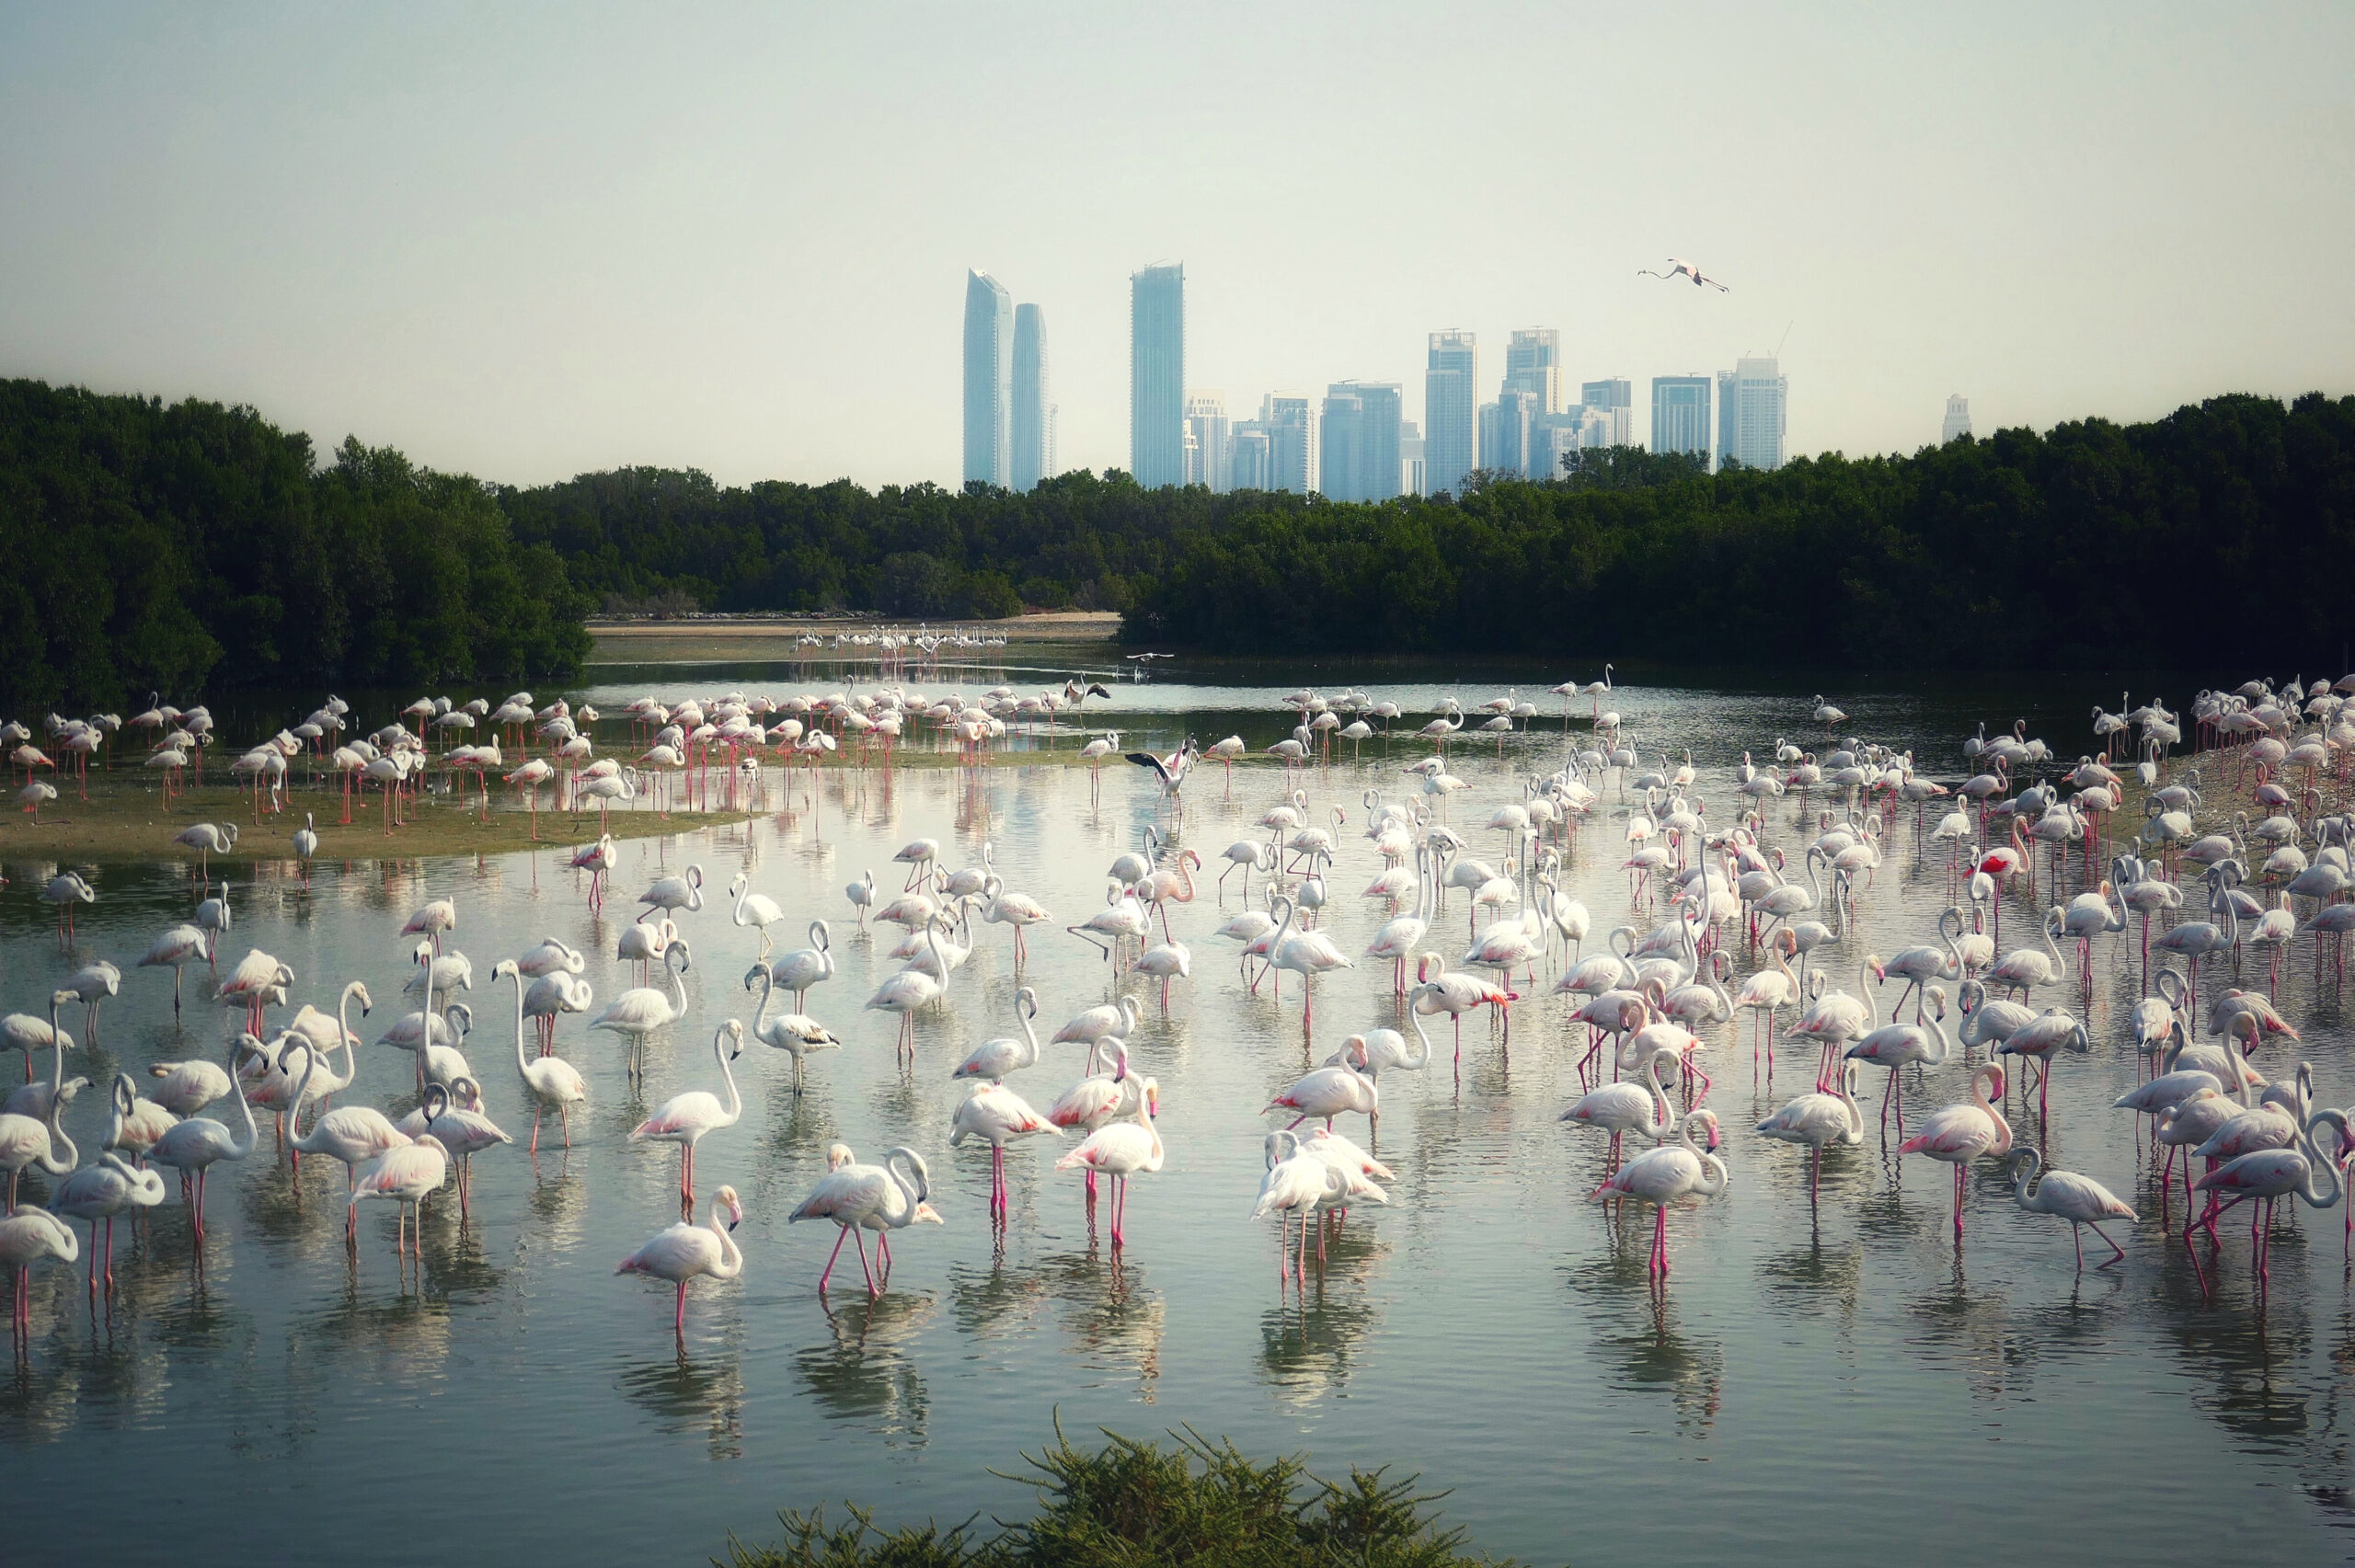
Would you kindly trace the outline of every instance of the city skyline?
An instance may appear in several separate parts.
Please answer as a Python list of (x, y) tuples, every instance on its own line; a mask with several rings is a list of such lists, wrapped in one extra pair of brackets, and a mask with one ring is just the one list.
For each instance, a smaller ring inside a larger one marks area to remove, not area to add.
[[(1538, 322), (1560, 329), (1564, 380), (1707, 372), (1773, 354), (1796, 381), (1786, 452), (1912, 451), (1936, 438), (1944, 396), (1968, 387), (1976, 431), (2086, 418), (2145, 419), (2222, 392), (2343, 391), (2355, 384), (2355, 326), (2294, 262), (2355, 248), (2354, 113), (2338, 63), (2355, 53), (2355, 15), (2342, 6), (2214, 15), (2162, 6), (2122, 30), (2100, 12), (2035, 13), (2036, 48), (2020, 47), (2025, 11), (1855, 16), (1815, 7), (1517, 16), (1511, 49), (1562, 62), (1559, 92), (1498, 96), (1500, 29), (1430, 28), (1416, 11), (1375, 3), (1341, 29), (1315, 7), (1257, 19), (1246, 63), (1220, 26), (1169, 36), (1146, 15), (1006, 16), (952, 52), (906, 47), (906, 19), (873, 13), (712, 13), (685, 27), (625, 12), (491, 15), (425, 1), (362, 17), (123, 4), (0, 12), (0, 372), (117, 391), (253, 403), (328, 451), (354, 431), (434, 467), (526, 484), (636, 463), (701, 468), (720, 481), (958, 482), (959, 361), (945, 282), (977, 263), (1051, 315), (1060, 464), (1098, 470), (1130, 464), (1127, 274), (1159, 256), (1188, 262), (1187, 374), (1246, 415), (1266, 389), (1307, 395), (1347, 375), (1398, 382), (1430, 451), (1442, 437), (1423, 404), (1428, 332), (1457, 324), (1483, 340), (1478, 402), (1492, 400), (1509, 333)], [(1463, 157), (1462, 127), (1534, 148), (1560, 136), (1563, 102), (1615, 155), (1581, 161), (1573, 200), (1532, 202), (1527, 161)], [(1701, 145), (1649, 133), (1662, 105), (1744, 104), (1741, 178)], [(1376, 106), (1393, 119), (1395, 155), (1372, 158), (1326, 132)], [(1698, 261), (1729, 294), (1637, 277), (1672, 253)], [(1037, 107), (1005, 113), (1009, 81)]]

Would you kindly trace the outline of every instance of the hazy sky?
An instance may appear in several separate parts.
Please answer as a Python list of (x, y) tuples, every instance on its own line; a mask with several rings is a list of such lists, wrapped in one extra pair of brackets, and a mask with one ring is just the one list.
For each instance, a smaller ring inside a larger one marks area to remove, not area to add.
[[(1483, 395), (1493, 395), (1510, 328), (1560, 327), (1568, 378), (1633, 377), (1643, 430), (1652, 374), (1718, 370), (1785, 339), (1792, 451), (1911, 449), (1936, 437), (1947, 393), (1969, 395), (1978, 429), (2098, 414), (2137, 419), (2219, 391), (2355, 390), (2355, 6), (1384, 5), (592, 6), (63, 6), (0, 0), (0, 373), (247, 402), (330, 447), (350, 432), (433, 465), (523, 483), (630, 463), (701, 466), (721, 479), (958, 480), (960, 313), (968, 265), (1045, 309), (1064, 466), (1127, 466), (1127, 274), (1155, 259), (1187, 264), (1189, 383), (1253, 407), (1262, 391), (1396, 379), (1419, 418), (1425, 333), (1458, 326), (1480, 334)], [(1633, 276), (1673, 252), (1730, 281), (1725, 296)]]

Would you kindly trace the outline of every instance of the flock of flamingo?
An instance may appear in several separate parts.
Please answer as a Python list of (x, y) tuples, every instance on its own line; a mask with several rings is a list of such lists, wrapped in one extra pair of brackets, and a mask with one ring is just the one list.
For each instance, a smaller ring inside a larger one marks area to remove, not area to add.
[[(1498, 737), (1538, 723), (1535, 706), (1509, 694), (1469, 713), (1452, 701), (1415, 735), (1432, 745), (1387, 788), (1320, 803), (1320, 755), (1401, 715), (1361, 692), (1292, 694), (1299, 724), (1263, 754), (1279, 788), (1208, 888), (1184, 833), (1183, 791), (1202, 761), (1244, 761), (1244, 742), (1121, 753), (1116, 734), (1087, 744), (1091, 767), (1126, 757), (1158, 785), (1157, 826), (1106, 869), (1104, 904), (1068, 922), (1010, 886), (987, 843), (977, 864), (951, 869), (932, 838), (901, 847), (896, 889), (867, 872), (843, 890), (851, 921), (901, 927), (890, 974), (862, 1005), (899, 1019), (898, 1062), (967, 1085), (948, 1128), (916, 1128), (871, 1163), (840, 1142), (791, 1219), (835, 1226), (819, 1292), (851, 1243), (870, 1296), (889, 1288), (894, 1233), (940, 1222), (923, 1143), (989, 1146), (991, 1224), (1008, 1224), (1008, 1147), (1077, 1137), (1053, 1167), (1082, 1175), (1091, 1224), (1102, 1189), (1113, 1249), (1127, 1247), (1130, 1185), (1165, 1169), (1161, 1084), (1132, 1057), (1143, 1003), (1121, 983), (1194, 981), (1193, 953), (1172, 933), (1172, 910), (1240, 874), (1240, 908), (1214, 934), (1237, 945), (1236, 986), (1298, 986), (1306, 1071), (1271, 1100), (1255, 1218), (1280, 1221), (1284, 1278), (1301, 1280), (1353, 1205), (1387, 1205), (1393, 1172), (1336, 1126), (1361, 1116), (1373, 1144), (1384, 1077), (1463, 1060), (1465, 1015), (1484, 1013), (1499, 1051), (1547, 972), (1582, 1093), (1559, 1119), (1608, 1141), (1593, 1203), (1652, 1210), (1651, 1276), (1671, 1271), (1670, 1211), (1729, 1190), (1709, 1064), (1749, 1013), (1754, 1072), (1772, 1077), (1777, 1048), (1814, 1066), (1810, 1088), (1754, 1126), (1754, 1135), (1807, 1150), (1812, 1203), (1825, 1150), (1867, 1138), (1865, 1070), (1882, 1071), (1878, 1125), (1900, 1153), (1951, 1167), (1954, 1245), (1963, 1245), (1969, 1170), (1984, 1161), (2006, 1172), (2016, 1208), (2068, 1222), (2081, 1269), (2085, 1228), (2124, 1258), (2114, 1226), (2146, 1222), (2094, 1175), (2050, 1168), (2032, 1140), (2069, 1057), (2090, 1052), (2095, 943), (2126, 943), (2141, 992), (2122, 1039), (2148, 1068), (2115, 1110), (2145, 1118), (2184, 1188), (2180, 1242), (2209, 1278), (2225, 1212), (2251, 1207), (2251, 1270), (2264, 1290), (2278, 1205), (2340, 1206), (2355, 1143), (2348, 1112), (2319, 1104), (2311, 1063), (2264, 1073), (2257, 1059), (2300, 1036), (2276, 1006), (2281, 966), (2307, 943), (2316, 974), (2342, 977), (2355, 818), (2343, 809), (2355, 751), (2355, 679), (2201, 692), (2182, 715), (2156, 703), (2093, 715), (2094, 749), (2071, 763), (2025, 727), (1965, 739), (1968, 776), (1935, 782), (1904, 753), (1838, 737), (1849, 715), (1818, 698), (1819, 746), (1777, 739), (1723, 775), (1732, 807), (1713, 823), (1692, 755), (1647, 761), (1615, 711), (1603, 681), (1565, 684), (1559, 766), (1517, 778), (1474, 827), (1446, 748), (1479, 712)], [(42, 1011), (0, 1018), (0, 1046), (24, 1054), (25, 1080), (0, 1114), (8, 1208), (0, 1229), (20, 1346), (29, 1333), (29, 1267), (83, 1259), (91, 1295), (112, 1288), (113, 1223), (155, 1210), (174, 1171), (200, 1258), (209, 1174), (253, 1156), (266, 1112), (290, 1161), (323, 1154), (344, 1167), (350, 1244), (363, 1202), (393, 1204), (399, 1255), (423, 1257), (408, 1221), (446, 1191), (465, 1209), (472, 1161), (517, 1140), (489, 1115), (484, 1076), (467, 1058), (475, 977), (454, 898), (425, 902), (397, 930), (411, 973), (381, 1045), (410, 1053), (417, 1100), (404, 1116), (350, 1101), (370, 990), (356, 979), (280, 1019), (304, 980), (268, 952), (221, 960), (233, 916), (209, 857), (238, 850), (231, 823), (184, 830), (198, 907), (136, 961), (172, 971), (176, 1014), (187, 969), (201, 963), (229, 1036), (220, 1050), (116, 1074), (77, 1141), (65, 1122), (90, 1084), (68, 1074), (67, 1008), (91, 1040), (124, 972), (98, 957), (51, 987)], [(550, 1116), (568, 1149), (589, 1083), (558, 1049), (564, 1017), (621, 1038), (633, 1084), (651, 1045), (710, 1030), (713, 1085), (671, 1096), (627, 1135), (679, 1146), (678, 1218), (617, 1265), (672, 1286), (683, 1333), (690, 1282), (740, 1277), (741, 1198), (726, 1185), (697, 1204), (697, 1148), (743, 1117), (737, 1066), (749, 1041), (787, 1054), (795, 1095), (822, 1053), (844, 1049), (822, 990), (836, 973), (830, 920), (810, 918), (806, 947), (774, 952), (787, 910), (740, 873), (708, 910), (700, 865), (653, 881), (606, 962), (637, 967), (637, 981), (596, 1012), (587, 954), (551, 937), (490, 966), (488, 984), (512, 986), (515, 1072), (534, 1156)], [(807, 715), (785, 744), (929, 720), (959, 747), (1064, 705), (999, 690), (978, 701), (910, 694), (631, 705), (656, 765), (763, 743), (762, 715)], [(1033, 926), (1059, 926), (1111, 963), (1115, 993), (1040, 1038), (1036, 988), (1015, 993), (1016, 1033), (934, 1055), (924, 1024), (995, 924), (1018, 979)], [(1845, 954), (1878, 869), (1903, 853), (1945, 876), (1952, 898), (1922, 941), (1891, 955)], [(741, 979), (750, 1018), (689, 1018), (696, 922), (754, 931), (762, 956)], [(1350, 969), (1379, 987), (1399, 1026), (1351, 1033), (1315, 1060), (1315, 993)], [(1622, 855), (1631, 915), (1586, 955), (1594, 917), (1561, 886), (1573, 855)], [(1345, 862), (1361, 861), (1386, 923), (1354, 955), (1319, 926)], [(1907, 1103), (1909, 1069), (1970, 1063), (1968, 1098), (1922, 1114)], [(593, 711), (535, 712), (523, 693), (485, 718), (571, 744)], [(1012, 1083), (1068, 1046), (1081, 1075), (1040, 1111)], [(72, 943), (71, 911), (98, 889), (67, 870), (40, 888)], [(614, 841), (603, 836), (570, 857), (601, 903)], [(2002, 914), (2024, 884), (2044, 916), (2006, 950)], [(1466, 910), (1462, 956), (1441, 951), (1452, 896)], [(432, 720), (468, 710), (426, 701), (411, 711)], [(426, 752), (385, 734), (383, 755)], [(1074, 681), (1069, 706), (1106, 692)]]

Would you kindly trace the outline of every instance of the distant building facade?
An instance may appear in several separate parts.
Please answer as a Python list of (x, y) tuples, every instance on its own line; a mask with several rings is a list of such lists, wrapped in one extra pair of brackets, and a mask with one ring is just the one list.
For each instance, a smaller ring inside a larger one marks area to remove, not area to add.
[(1959, 394), (1950, 395), (1947, 401), (1940, 441), (1942, 445), (1958, 438), (1972, 434), (1968, 399)]
[(1706, 460), (1711, 451), (1711, 406), (1712, 378), (1703, 375), (1653, 377), (1650, 436), (1650, 450), (1657, 453), (1694, 453)]
[(1418, 423), (1410, 421), (1402, 422), (1400, 433), (1400, 495), (1421, 496), (1426, 494), (1424, 442)]
[(1027, 492), (1051, 475), (1050, 460), (1048, 363), (1042, 308), (1033, 303), (1017, 305), (1014, 315), (1010, 411), (1008, 420), (1010, 455), (1007, 483), (1017, 492)]
[(1014, 309), (1009, 292), (995, 280), (977, 270), (969, 270), (963, 332), (963, 480), (1005, 487), (1010, 480), (1010, 414), (1012, 400)]
[(1131, 470), (1138, 484), (1149, 488), (1185, 484), (1185, 342), (1182, 263), (1146, 268), (1132, 275), (1132, 423)]
[(1603, 416), (1607, 428), (1606, 438), (1600, 445), (1634, 445), (1632, 417), (1632, 383), (1626, 378), (1585, 382), (1581, 386), (1580, 405), (1583, 409)]
[(1222, 393), (1199, 391), (1188, 395), (1185, 415), (1186, 484), (1223, 493), (1231, 488), (1231, 455), (1229, 424)]
[(1552, 328), (1528, 328), (1512, 331), (1507, 344), (1503, 388), (1531, 394), (1536, 398), (1534, 413), (1549, 416), (1561, 410), (1562, 376), (1559, 331)]
[(1330, 385), (1323, 406), (1319, 488), (1328, 500), (1377, 501), (1396, 498), (1399, 488), (1402, 398), (1399, 383), (1349, 382)]
[(1269, 440), (1268, 484), (1261, 487), (1306, 495), (1315, 491), (1320, 472), (1319, 431), (1316, 410), (1309, 398), (1269, 394), (1263, 396), (1260, 418)]
[(1464, 478), (1477, 461), (1476, 339), (1472, 332), (1453, 330), (1431, 333), (1429, 338), (1424, 410), (1424, 494), (1461, 492)]
[(1787, 383), (1774, 358), (1745, 358), (1738, 361), (1735, 369), (1717, 375), (1719, 464), (1730, 459), (1749, 467), (1774, 469), (1784, 463), (1787, 406)]

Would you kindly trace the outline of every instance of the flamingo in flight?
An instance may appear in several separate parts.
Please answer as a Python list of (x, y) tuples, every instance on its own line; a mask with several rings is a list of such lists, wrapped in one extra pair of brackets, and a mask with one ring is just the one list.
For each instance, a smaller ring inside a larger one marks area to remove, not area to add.
[(1668, 258), (1669, 269), (1665, 272), (1648, 269), (1639, 269), (1637, 275), (1656, 277), (1668, 280), (1674, 280), (1680, 277), (1688, 278), (1697, 287), (1705, 285), (1715, 288), (1721, 292), (1729, 292), (1729, 286), (1702, 274), (1696, 265), (1683, 259), (1671, 257)]

